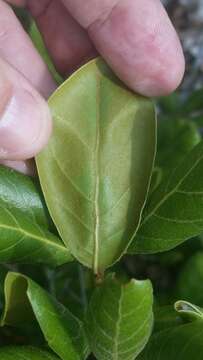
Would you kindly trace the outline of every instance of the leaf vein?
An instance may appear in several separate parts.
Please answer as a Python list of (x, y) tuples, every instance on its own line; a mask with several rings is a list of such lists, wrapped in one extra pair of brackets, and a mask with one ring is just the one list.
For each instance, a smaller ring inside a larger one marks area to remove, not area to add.
[[(199, 159), (197, 159), (195, 163), (193, 165), (180, 180), (171, 191), (170, 191), (163, 197), (159, 203), (155, 205), (153, 209), (147, 215), (144, 219), (140, 226), (140, 229), (149, 219), (162, 205), (168, 198), (174, 194), (183, 182), (190, 174), (195, 168), (203, 158), (203, 154)], [(171, 180), (170, 178), (166, 189), (166, 191), (169, 186)]]

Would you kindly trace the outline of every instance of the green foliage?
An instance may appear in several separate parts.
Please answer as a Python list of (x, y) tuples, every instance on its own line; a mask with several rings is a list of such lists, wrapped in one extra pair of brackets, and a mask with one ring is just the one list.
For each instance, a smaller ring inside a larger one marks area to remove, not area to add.
[(203, 320), (203, 309), (193, 304), (186, 301), (177, 301), (174, 306), (176, 311), (177, 311), (182, 319), (188, 322), (193, 322), (191, 321), (199, 320), (197, 321)]
[(46, 340), (49, 346), (55, 353), (59, 355), (62, 360), (67, 360), (68, 357), (71, 360), (85, 359), (88, 353), (88, 347), (82, 322), (70, 313), (68, 309), (61, 304), (38, 285), (27, 277), (16, 273), (9, 273), (5, 281), (5, 307), (1, 322), (2, 326), (7, 325), (19, 327), (22, 327), (25, 322), (33, 322), (34, 316), (38, 322)]
[(202, 338), (203, 326), (202, 322), (197, 322), (193, 323), (189, 323), (175, 328), (171, 328), (158, 333), (153, 335), (143, 354), (137, 359), (142, 360), (155, 360), (159, 359), (170, 360), (191, 360), (189, 359), (201, 360), (203, 352), (203, 345)]
[(12, 5), (13, 11), (14, 9), (15, 14), (18, 18), (22, 25), (26, 31), (29, 31), (31, 23), (31, 17), (26, 9), (13, 6)]
[(7, 263), (11, 262), (16, 263), (42, 263), (56, 266), (67, 262), (71, 260), (70, 252), (63, 245), (60, 239), (52, 232), (53, 228), (41, 191), (37, 182), (33, 179), (1, 166), (0, 167), (0, 234), (1, 238), (0, 245), (0, 263)]
[(172, 328), (179, 325), (183, 323), (181, 317), (177, 316), (177, 314), (174, 310), (174, 306), (170, 305), (166, 305), (168, 306), (161, 306), (155, 307), (154, 312), (154, 317), (155, 319), (154, 324), (153, 333), (155, 333), (168, 329)]
[(30, 347), (3, 347), (5, 348), (0, 348), (0, 356), (1, 360), (14, 360), (12, 359), (19, 360), (55, 360), (59, 359), (59, 358), (52, 354), (46, 351), (42, 350), (38, 348)]
[(194, 113), (199, 113), (203, 114), (202, 97), (203, 99), (203, 89), (200, 88), (192, 93), (187, 99), (184, 103), (182, 107), (182, 112), (187, 115), (189, 112), (189, 114)]
[(41, 56), (46, 64), (50, 72), (55, 80), (57, 84), (61, 84), (63, 82), (63, 78), (60, 75), (56, 70), (51, 58), (48, 52), (42, 37), (41, 33), (40, 33), (36, 24), (34, 20), (32, 20), (30, 24), (28, 32), (33, 43)]
[[(201, 309), (191, 303), (180, 301), (176, 302), (174, 311), (171, 307), (169, 311), (165, 307), (161, 309), (162, 324), (160, 321), (158, 331), (156, 330), (142, 353), (138, 358), (140, 360), (155, 360), (159, 359), (170, 360), (174, 359), (181, 360), (185, 360), (193, 358), (198, 360), (202, 360), (203, 348), (202, 338), (203, 326), (203, 313)], [(164, 312), (167, 321), (163, 322)], [(169, 326), (165, 326), (168, 322)], [(175, 315), (175, 310), (178, 312)], [(168, 318), (168, 313), (171, 316)]]
[(177, 282), (176, 291), (178, 297), (195, 303), (200, 306), (203, 306), (203, 251), (199, 251), (190, 257), (184, 264), (178, 276)]
[(0, 204), (1, 208), (14, 209), (20, 211), (23, 217), (25, 216), (29, 217), (32, 221), (49, 230), (53, 228), (51, 219), (48, 212), (39, 184), (37, 179), (30, 177), (24, 175), (16, 171), (3, 166), (0, 166)]
[(159, 120), (158, 129), (158, 144), (157, 149), (156, 164), (163, 169), (167, 176), (174, 167), (179, 165), (186, 155), (188, 153), (192, 150), (194, 146), (198, 144), (201, 140), (201, 135), (198, 128), (197, 124), (191, 121), (188, 121), (182, 118), (174, 121), (173, 119), (166, 120), (162, 119)]
[(94, 292), (88, 308), (87, 317), (87, 332), (91, 348), (97, 359), (101, 360), (106, 359), (112, 360), (117, 359), (134, 359), (140, 353), (147, 342), (151, 333), (153, 321), (152, 304), (153, 302), (152, 287), (149, 281), (140, 281), (132, 280), (127, 283), (121, 284), (113, 275), (109, 275), (103, 283)]
[[(154, 164), (156, 141), (156, 124), (154, 108), (150, 100), (134, 94), (119, 81), (100, 58), (82, 67), (59, 88), (49, 101), (54, 121), (54, 131), (48, 146), (37, 159), (37, 163), (43, 195), (38, 179), (25, 176), (0, 165), (0, 306), (2, 310), (0, 333), (0, 360), (35, 360), (77, 360), (81, 359), (116, 360), (125, 359), (172, 360), (203, 359), (203, 334), (203, 239), (203, 152), (202, 131), (203, 121), (202, 88), (187, 96), (176, 94), (158, 100), (158, 135), (156, 160)], [(63, 81), (56, 71), (36, 25), (25, 11), (18, 10), (17, 13), (57, 82)], [(112, 265), (110, 274), (106, 269)]]
[(203, 230), (203, 220), (202, 216), (203, 210), (203, 203), (202, 199), (203, 193), (203, 184), (201, 176), (203, 173), (203, 140), (187, 155), (183, 161), (168, 177), (163, 180), (158, 188), (153, 193), (145, 209), (144, 215), (136, 237), (130, 248), (130, 252), (135, 253), (154, 253), (168, 250), (176, 246), (186, 240), (192, 237), (200, 234)]
[(50, 213), (64, 242), (70, 249), (75, 258), (88, 267), (93, 268), (95, 273), (101, 273), (122, 256), (136, 231), (140, 221), (141, 214), (146, 198), (153, 165), (155, 148), (155, 135), (156, 125), (153, 105), (149, 100), (133, 94), (122, 85), (102, 61), (98, 59), (83, 67), (78, 71), (58, 89), (49, 101), (54, 120), (54, 133), (46, 149), (38, 156), (37, 163), (40, 180)]

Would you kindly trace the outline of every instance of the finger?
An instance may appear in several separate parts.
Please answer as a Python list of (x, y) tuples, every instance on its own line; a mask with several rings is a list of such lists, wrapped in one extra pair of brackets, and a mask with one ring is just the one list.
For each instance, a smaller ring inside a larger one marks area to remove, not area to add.
[(17, 6), (25, 6), (26, 5), (26, 1), (28, 0), (4, 0), (11, 4)]
[(55, 88), (55, 84), (49, 72), (47, 67), (44, 63), (37, 51), (34, 47), (29, 37), (23, 29), (15, 15), (10, 6), (4, 2), (5, 1), (0, 0), (0, 56), (24, 75), (32, 84), (43, 96), (48, 97), (52, 93)]
[[(32, 15), (35, 19), (44, 39), (46, 45), (52, 58), (56, 68), (60, 73), (66, 76), (70, 74), (80, 66), (97, 55), (97, 53), (86, 31), (72, 17), (64, 6), (61, 1), (57, 0), (54, 1), (46, 0), (37, 1), (33, 0), (22, 1), (17, 1), (17, 5), (27, 7)], [(16, 4), (16, 1), (12, 0), (7, 0), (11, 4)]]
[(23, 160), (31, 158), (39, 152), (44, 147), (47, 142), (51, 132), (51, 118), (47, 104), (39, 94), (22, 75), (5, 62), (4, 60), (0, 59), (0, 160)]
[(86, 31), (76, 22), (63, 5), (61, 1), (53, 1), (41, 0), (40, 2), (33, 0), (29, 0), (27, 4), (29, 10), (34, 17), (43, 36), (47, 47), (51, 55), (55, 65), (59, 72), (66, 75), (71, 73), (81, 65), (96, 55), (96, 51), (92, 44)]
[(31, 176), (35, 176), (37, 172), (36, 173), (36, 168), (34, 160), (19, 161), (1, 160), (0, 163), (1, 164), (10, 168), (15, 169), (15, 170), (20, 172), (26, 175)]
[[(0, 1), (0, 29), (2, 29), (0, 37), (0, 55), (18, 70), (47, 98), (55, 88), (55, 85), (50, 75), (48, 70), (26, 34), (23, 30), (13, 12), (6, 4)], [(47, 141), (51, 128), (49, 115), (45, 115), (48, 110), (43, 110), (41, 116), (35, 116), (37, 113), (32, 111), (33, 105), (24, 112), (24, 103), (21, 104), (22, 107), (20, 111), (20, 101), (17, 101), (18, 105), (16, 120), (17, 125), (21, 118), (34, 123), (30, 123), (29, 129), (25, 129), (23, 122), (17, 126), (22, 132), (21, 137), (19, 133), (15, 133), (14, 128), (9, 129), (9, 125), (0, 128), (0, 148), (3, 149), (0, 153), (1, 164), (8, 166), (30, 175), (34, 175), (34, 165), (33, 161), (26, 162), (20, 161), (1, 160), (4, 159), (13, 159), (20, 158), (25, 159), (35, 155)], [(10, 87), (14, 86), (13, 90), (13, 94), (8, 96), (8, 103), (12, 97), (15, 99), (16, 85), (11, 81)], [(8, 87), (9, 80), (0, 78), (1, 88)], [(44, 133), (35, 140), (38, 127)], [(24, 1), (15, 1), (15, 5), (25, 5)], [(39, 123), (41, 118), (48, 122), (44, 125)], [(8, 140), (6, 146), (4, 146), (4, 134)], [(0, 109), (2, 113), (3, 102), (1, 98)], [(42, 104), (39, 109), (45, 108), (47, 104)], [(20, 146), (24, 150), (20, 152), (18, 150)], [(37, 105), (41, 100), (35, 100)], [(10, 121), (15, 125), (15, 122)]]
[(171, 93), (180, 83), (184, 73), (184, 58), (181, 46), (175, 31), (160, 0), (97, 0), (63, 0), (64, 4), (79, 23), (87, 30), (97, 49), (103, 56), (109, 64), (123, 81), (134, 90), (149, 96), (156, 96)]

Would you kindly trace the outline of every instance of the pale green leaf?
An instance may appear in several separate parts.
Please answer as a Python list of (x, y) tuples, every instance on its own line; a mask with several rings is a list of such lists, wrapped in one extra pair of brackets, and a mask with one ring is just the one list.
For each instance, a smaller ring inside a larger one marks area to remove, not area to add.
[(203, 320), (203, 309), (198, 306), (188, 302), (189, 301), (187, 301), (180, 300), (176, 302), (174, 306), (179, 315), (184, 321), (189, 322)]
[(140, 281), (132, 280), (128, 283), (124, 284), (120, 284), (118, 280), (114, 278), (111, 274), (95, 291), (89, 305), (87, 316), (87, 332), (89, 339), (91, 349), (98, 360), (127, 360), (134, 359), (142, 350), (146, 344), (151, 333), (153, 320), (152, 305), (153, 299), (151, 283), (148, 281)]
[(143, 206), (145, 202), (152, 170), (155, 150), (156, 126), (154, 107), (150, 100), (134, 94), (118, 81), (101, 59), (92, 61), (80, 69), (58, 89), (49, 101), (54, 121), (54, 130), (52, 138), (47, 147), (40, 155), (37, 160), (38, 169), (42, 187), (50, 213), (64, 242), (70, 249), (73, 255), (85, 265), (94, 269), (95, 273), (101, 272), (120, 258), (125, 251), (138, 227)]

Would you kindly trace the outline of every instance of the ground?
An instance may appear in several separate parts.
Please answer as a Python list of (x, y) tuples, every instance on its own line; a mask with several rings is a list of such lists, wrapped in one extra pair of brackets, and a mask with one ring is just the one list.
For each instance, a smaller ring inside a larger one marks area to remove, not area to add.
[(203, 0), (163, 0), (164, 5), (166, 5), (171, 18), (180, 36), (184, 49), (186, 57), (187, 65), (187, 69), (185, 79), (183, 85), (183, 90), (190, 91), (194, 88), (200, 88), (203, 84)]

